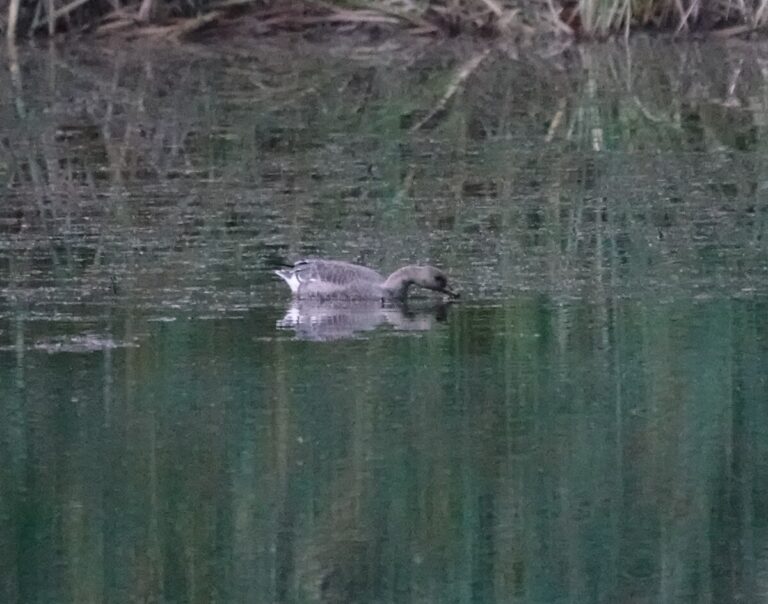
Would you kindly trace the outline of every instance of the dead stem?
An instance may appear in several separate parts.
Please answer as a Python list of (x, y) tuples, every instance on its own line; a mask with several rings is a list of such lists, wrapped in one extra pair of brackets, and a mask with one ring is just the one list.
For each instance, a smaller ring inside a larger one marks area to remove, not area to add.
[(410, 128), (410, 132), (413, 133), (420, 130), (444, 113), (448, 104), (460, 89), (466, 81), (487, 57), (490, 53), (490, 49), (487, 49), (475, 55), (461, 65), (452, 78), (445, 92), (441, 98), (425, 117)]
[[(48, 24), (49, 33), (55, 26), (55, 22), (60, 18), (65, 17), (91, 0), (74, 0), (61, 8), (49, 13), (38, 24), (38, 28)], [(50, 8), (53, 4), (52, 0), (48, 3)]]
[(8, 10), (8, 20), (6, 34), (7, 39), (10, 45), (15, 44), (20, 7), (20, 0), (10, 0)]

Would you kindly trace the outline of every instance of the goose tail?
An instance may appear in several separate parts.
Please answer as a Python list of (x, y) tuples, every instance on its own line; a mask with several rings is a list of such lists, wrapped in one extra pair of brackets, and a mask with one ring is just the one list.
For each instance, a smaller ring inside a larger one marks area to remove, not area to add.
[(278, 269), (273, 271), (275, 274), (285, 281), (290, 288), (292, 293), (295, 294), (297, 293), (299, 285), (299, 281), (297, 275), (293, 269)]

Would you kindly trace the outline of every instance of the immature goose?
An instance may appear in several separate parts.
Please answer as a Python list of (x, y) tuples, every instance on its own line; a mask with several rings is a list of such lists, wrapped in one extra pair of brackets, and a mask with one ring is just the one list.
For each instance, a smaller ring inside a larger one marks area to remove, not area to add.
[(410, 265), (398, 269), (385, 279), (381, 274), (369, 268), (341, 261), (313, 259), (299, 260), (290, 268), (275, 271), (289, 286), (294, 297), (299, 299), (316, 298), (314, 299), (405, 301), (411, 284), (446, 294), (454, 298), (459, 296), (447, 287), (447, 278), (441, 270), (427, 265), (422, 266)]

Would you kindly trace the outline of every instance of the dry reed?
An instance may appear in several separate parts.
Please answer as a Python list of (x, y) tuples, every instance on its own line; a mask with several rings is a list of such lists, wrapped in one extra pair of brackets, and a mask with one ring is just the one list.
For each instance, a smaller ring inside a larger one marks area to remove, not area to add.
[(52, 0), (4, 0), (0, 0), (0, 13), (6, 13), (3, 25), (8, 42), (14, 43), (22, 35), (69, 33), (91, 33), (132, 38), (143, 36), (181, 39), (218, 27), (230, 31), (241, 26), (249, 35), (254, 31), (265, 34), (322, 27), (344, 33), (354, 30), (407, 30), (415, 34), (448, 35), (467, 34), (484, 37), (500, 37), (515, 41), (546, 37), (595, 38), (625, 35), (636, 29), (666, 31), (675, 34), (710, 31), (720, 36), (744, 35), (764, 27), (768, 21), (768, 0), (389, 0), (358, 0), (356, 4), (338, 0), (201, 0), (194, 2), (175, 0)]

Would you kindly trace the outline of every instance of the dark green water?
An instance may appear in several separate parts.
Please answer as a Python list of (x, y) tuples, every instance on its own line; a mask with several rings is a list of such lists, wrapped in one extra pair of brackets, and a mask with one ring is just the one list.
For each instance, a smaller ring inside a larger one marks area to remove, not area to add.
[[(629, 51), (605, 44), (556, 57), (491, 53), (439, 116), (415, 132), (473, 50), (451, 46), (348, 50), (273, 39), (254, 55), (220, 56), (207, 49), (31, 51), (6, 61), (0, 82), (0, 460), (0, 601), (12, 603), (167, 602), (502, 602), (759, 602), (768, 594), (768, 254), (764, 240), (768, 205), (768, 92), (762, 70), (768, 51), (761, 46), (674, 46), (638, 41)], [(390, 270), (408, 262), (429, 261), (445, 267), (464, 298), (447, 308), (419, 299), (404, 312), (291, 309), (286, 288), (269, 272), (277, 263), (307, 255), (343, 258)]]

